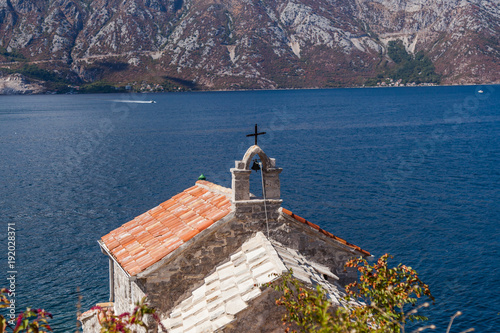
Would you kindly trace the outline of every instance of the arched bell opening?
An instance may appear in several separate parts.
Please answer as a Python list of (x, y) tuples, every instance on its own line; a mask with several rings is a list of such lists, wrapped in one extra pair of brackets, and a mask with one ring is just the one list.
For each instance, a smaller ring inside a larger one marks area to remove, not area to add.
[(249, 179), (249, 199), (263, 199), (264, 195), (262, 184), (262, 178), (263, 176), (260, 159), (254, 158), (250, 168), (251, 173)]
[(263, 170), (266, 170), (272, 167), (272, 165), (271, 161), (268, 157), (260, 147), (255, 145), (251, 147), (250, 147), (245, 154), (242, 161), (244, 164), (243, 168), (246, 170), (251, 170), (254, 165), (253, 161), (254, 163), (255, 158), (257, 158), (261, 164)]

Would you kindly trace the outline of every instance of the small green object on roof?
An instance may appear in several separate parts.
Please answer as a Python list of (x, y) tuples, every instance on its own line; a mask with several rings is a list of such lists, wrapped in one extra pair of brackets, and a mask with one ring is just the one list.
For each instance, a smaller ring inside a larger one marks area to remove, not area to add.
[(205, 178), (204, 174), (201, 174), (198, 178), (198, 180), (206, 180), (206, 176)]

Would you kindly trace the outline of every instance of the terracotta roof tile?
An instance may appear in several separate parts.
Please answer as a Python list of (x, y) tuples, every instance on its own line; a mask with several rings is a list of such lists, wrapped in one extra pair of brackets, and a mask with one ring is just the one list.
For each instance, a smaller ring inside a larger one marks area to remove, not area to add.
[(155, 238), (158, 242), (160, 244), (166, 246), (172, 243), (174, 243), (180, 241), (180, 238), (176, 235), (169, 231), (168, 232), (168, 233), (159, 237)]
[(199, 231), (195, 229), (189, 228), (185, 228), (179, 232), (178, 237), (182, 239), (185, 243), (186, 242), (197, 234), (199, 233)]
[(153, 237), (153, 238), (148, 241), (144, 243), (144, 247), (147, 248), (154, 248), (161, 245), (161, 244), (157, 239)]
[(168, 227), (168, 224), (174, 221), (178, 221), (180, 219), (177, 216), (170, 213), (168, 214), (163, 216), (161, 222), (163, 225), (167, 225)]
[(210, 219), (216, 221), (220, 219), (221, 218), (220, 215), (221, 212), (217, 209), (214, 208), (206, 212), (202, 215), (204, 216), (208, 219)]
[(179, 235), (184, 232), (185, 229), (190, 229), (188, 225), (184, 223), (180, 222), (169, 228), (169, 232), (170, 231), (178, 237), (180, 238)]
[(170, 199), (166, 201), (159, 205), (164, 209), (167, 209), (176, 203), (176, 201), (172, 199)]
[(212, 220), (208, 219), (204, 219), (203, 221), (196, 225), (196, 228), (201, 231), (202, 231), (207, 228), (214, 223)]
[(135, 265), (137, 266), (131, 266), (130, 268), (126, 269), (131, 276), (133, 276), (141, 272), (142, 271), (139, 266)]
[(115, 255), (118, 256), (124, 254), (126, 254), (125, 248), (121, 245), (120, 245), (118, 246), (117, 246), (114, 252)]
[(210, 192), (207, 192), (200, 196), (200, 198), (202, 198), (204, 200), (213, 199), (214, 195), (214, 194)]
[(107, 239), (106, 244), (108, 244), (108, 249), (112, 250), (119, 246), (121, 244), (112, 236)]
[(231, 193), (231, 189), (223, 187), (219, 185), (206, 181), (197, 181), (197, 184), (216, 192), (222, 193), (225, 195), (230, 195)]
[(163, 210), (163, 208), (159, 205), (155, 207), (148, 211), (150, 214), (154, 214), (155, 212), (159, 210)]
[(230, 194), (231, 190), (206, 181), (198, 181), (195, 186), (187, 189), (107, 234), (101, 238), (110, 253), (124, 269), (132, 276), (138, 274), (157, 262), (202, 231), (231, 212)]
[(195, 228), (196, 225), (202, 221), (206, 219), (205, 218), (201, 216), (198, 215), (196, 218), (189, 220), (189, 222), (187, 222), (187, 225), (192, 226), (190, 227)]
[(136, 259), (134, 260), (141, 266), (142, 266), (144, 262), (150, 261), (153, 259), (151, 255), (148, 253), (144, 251), (137, 255)]
[(149, 240), (155, 238), (148, 232), (143, 232), (137, 236), (137, 241), (142, 244), (144, 244), (148, 242)]
[(115, 238), (110, 234), (108, 234), (102, 237), (103, 241), (107, 241), (106, 242), (110, 241), (112, 241), (110, 240)]
[(157, 212), (153, 218), (161, 221), (165, 219), (167, 217), (171, 215), (169, 211), (165, 210)]
[(206, 192), (206, 190), (200, 187), (193, 187), (191, 188), (186, 190), (185, 192), (189, 193), (191, 195), (195, 196), (200, 193), (205, 192)]
[(155, 219), (151, 218), (151, 220), (144, 221), (143, 224), (142, 224), (146, 231), (149, 232), (148, 229), (149, 228), (151, 228), (154, 224), (158, 223)]
[(189, 221), (194, 218), (196, 218), (199, 216), (194, 211), (190, 210), (179, 217), (183, 221)]
[[(136, 221), (134, 220), (136, 219), (132, 220), (123, 225), (124, 228), (129, 229), (133, 227), (134, 225), (135, 227), (135, 223)], [(115, 237), (116, 239), (116, 236)]]
[(224, 209), (230, 209), (232, 205), (231, 202), (229, 202), (225, 204), (220, 207), (220, 209), (226, 210)]
[(321, 229), (318, 225), (314, 224), (284, 208), (282, 208), (282, 212), (287, 215), (292, 217), (293, 218), (297, 221), (305, 224), (317, 230), (328, 237), (329, 237), (362, 253), (369, 256), (372, 255), (367, 251), (362, 249), (358, 246), (352, 244), (341, 238), (336, 236), (325, 230)]
[(146, 249), (137, 242), (133, 244), (128, 248), (127, 249), (132, 257), (132, 258), (136, 258), (141, 256), (142, 255), (147, 253)]
[(206, 218), (209, 220), (211, 220), (216, 221), (221, 219), (220, 213), (218, 214), (212, 214)]
[(193, 210), (198, 207), (204, 206), (204, 202), (205, 203), (202, 199), (196, 198), (191, 203), (187, 205), (189, 208)]
[(206, 212), (212, 208), (211, 206), (204, 205), (196, 208), (194, 208), (194, 210), (195, 212), (200, 215), (204, 214)]
[(133, 264), (134, 261), (131, 256), (128, 255), (122, 259), (121, 260), (121, 264), (124, 268), (125, 267), (128, 265)]
[(216, 207), (220, 209), (224, 209), (228, 207), (230, 207), (230, 204), (229, 206), (226, 204), (228, 203), (223, 200), (219, 201), (216, 205)]

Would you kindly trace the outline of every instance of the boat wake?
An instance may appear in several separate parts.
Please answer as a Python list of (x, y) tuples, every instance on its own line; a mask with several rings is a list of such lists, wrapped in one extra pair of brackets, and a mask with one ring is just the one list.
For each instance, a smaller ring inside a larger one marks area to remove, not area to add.
[(126, 103), (130, 103), (147, 104), (153, 104), (157, 102), (153, 100), (111, 100), (113, 102)]

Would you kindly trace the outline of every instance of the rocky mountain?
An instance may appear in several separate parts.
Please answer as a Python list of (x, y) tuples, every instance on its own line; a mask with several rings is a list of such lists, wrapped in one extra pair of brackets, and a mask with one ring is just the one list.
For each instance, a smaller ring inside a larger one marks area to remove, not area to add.
[(41, 93), (45, 91), (44, 86), (35, 82), (29, 82), (20, 74), (13, 74), (11, 75), (0, 76), (0, 95), (13, 94), (32, 94)]
[(77, 84), (99, 81), (121, 86), (180, 88), (217, 89), (311, 87), (362, 85), (368, 79), (384, 73), (395, 64), (387, 55), (387, 46), (390, 40), (401, 40), (409, 53), (424, 52), (432, 61), (444, 84), (500, 83), (500, 0), (494, 0), (44, 0), (0, 0), (0, 67), (15, 72), (30, 64), (57, 74), (63, 80)]

